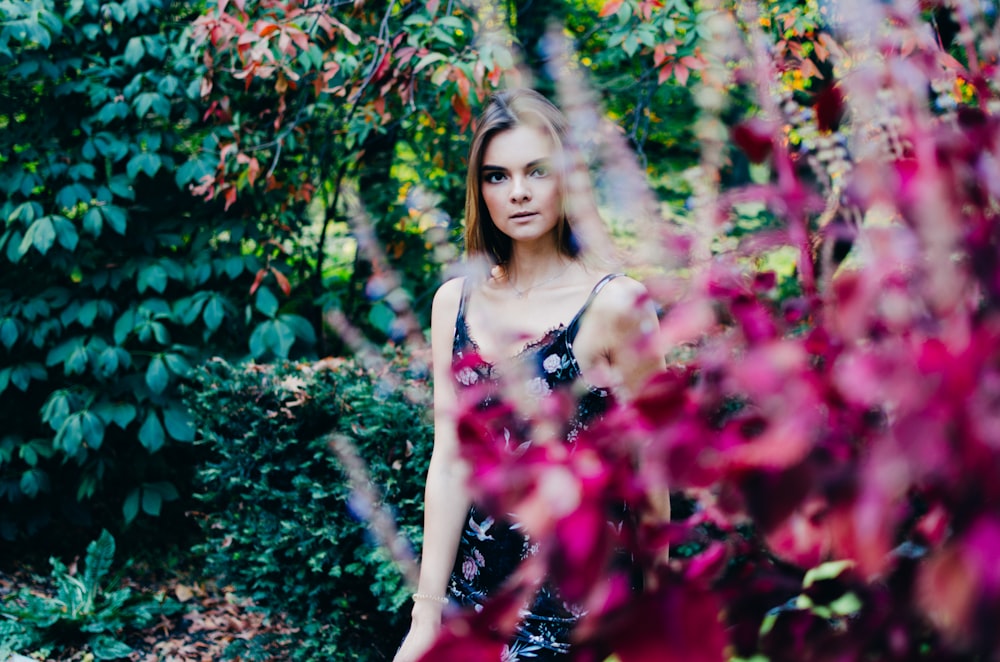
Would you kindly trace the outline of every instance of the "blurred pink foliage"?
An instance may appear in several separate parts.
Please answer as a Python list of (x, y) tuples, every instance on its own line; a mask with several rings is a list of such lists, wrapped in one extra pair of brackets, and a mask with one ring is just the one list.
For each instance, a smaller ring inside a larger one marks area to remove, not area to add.
[[(660, 338), (689, 345), (691, 356), (654, 378), (634, 401), (619, 405), (570, 445), (538, 443), (511, 453), (515, 443), (497, 438), (516, 406), (467, 410), (459, 427), (476, 497), (496, 513), (517, 513), (544, 552), (528, 562), (488, 610), (454, 618), (426, 660), (497, 660), (520, 605), (542, 576), (556, 584), (564, 597), (586, 609), (571, 659), (601, 661), (613, 654), (622, 662), (703, 661), (764, 655), (771, 660), (835, 660), (993, 659), (1000, 651), (1000, 377), (1000, 129), (994, 55), (976, 36), (995, 40), (995, 17), (967, 4), (948, 5), (959, 26), (966, 62), (960, 63), (933, 40), (912, 41), (932, 31), (919, 7), (856, 3), (865, 20), (839, 24), (842, 80), (830, 81), (818, 96), (811, 121), (821, 137), (845, 131), (850, 168), (823, 181), (808, 169), (809, 150), (788, 140), (787, 103), (761, 100), (762, 116), (738, 122), (728, 135), (751, 161), (771, 164), (773, 179), (715, 197), (714, 217), (725, 219), (727, 200), (760, 199), (785, 225), (702, 262), (684, 256), (690, 275), (683, 286), (649, 282), (663, 309)], [(754, 267), (775, 244), (797, 248), (798, 295), (781, 296), (777, 275)], [(776, 66), (754, 50), (752, 30), (735, 77), (764, 80)], [(656, 519), (652, 495), (668, 486), (675, 495), (674, 522)], [(630, 590), (629, 571), (613, 561), (625, 549), (647, 581), (641, 592)], [(625, 503), (636, 525), (611, 528), (607, 513)], [(825, 250), (834, 241), (848, 241), (853, 255), (842, 265)], [(974, 90), (974, 101), (956, 99), (965, 85)], [(563, 402), (539, 417), (565, 415)], [(673, 247), (698, 243), (670, 235)], [(672, 560), (660, 562), (668, 545)]]

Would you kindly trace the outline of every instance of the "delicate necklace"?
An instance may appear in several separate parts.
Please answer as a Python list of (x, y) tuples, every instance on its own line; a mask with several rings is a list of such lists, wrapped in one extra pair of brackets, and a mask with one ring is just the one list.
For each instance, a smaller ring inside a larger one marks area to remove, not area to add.
[(564, 274), (568, 269), (571, 263), (567, 263), (565, 267), (553, 276), (538, 282), (522, 290), (512, 283), (508, 274), (508, 282), (518, 299), (522, 299), (532, 290), (556, 280)]

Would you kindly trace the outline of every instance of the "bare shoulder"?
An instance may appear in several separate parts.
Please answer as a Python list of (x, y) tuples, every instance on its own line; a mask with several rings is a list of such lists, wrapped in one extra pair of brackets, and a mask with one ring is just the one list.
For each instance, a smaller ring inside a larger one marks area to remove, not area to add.
[(434, 296), (432, 310), (432, 315), (435, 319), (453, 313), (453, 316), (457, 314), (459, 304), (465, 279), (464, 277), (457, 277), (447, 281), (440, 285)]
[(643, 284), (628, 276), (620, 276), (608, 282), (592, 303), (593, 308), (599, 311), (600, 316), (606, 319), (626, 319), (633, 318), (637, 315), (644, 316), (650, 311), (650, 304), (649, 293)]

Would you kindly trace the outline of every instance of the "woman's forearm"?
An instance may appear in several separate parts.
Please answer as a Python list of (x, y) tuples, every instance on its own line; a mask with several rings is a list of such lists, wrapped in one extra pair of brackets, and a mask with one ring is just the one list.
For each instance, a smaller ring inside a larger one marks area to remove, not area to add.
[(451, 572), (455, 561), (462, 528), (470, 506), (470, 500), (465, 482), (467, 473), (464, 464), (456, 458), (443, 458), (437, 452), (432, 458), (427, 476), (425, 491), (423, 547), (418, 591), (420, 595), (445, 596)]

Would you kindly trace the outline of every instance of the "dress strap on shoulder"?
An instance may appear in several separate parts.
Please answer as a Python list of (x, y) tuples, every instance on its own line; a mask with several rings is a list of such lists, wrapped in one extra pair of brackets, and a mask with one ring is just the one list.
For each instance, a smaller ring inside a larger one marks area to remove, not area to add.
[(463, 277), (462, 289), (460, 299), (456, 321), (457, 323), (464, 319), (466, 306), (469, 293), (469, 277)]
[(587, 299), (568, 326), (566, 334), (570, 344), (574, 340), (579, 325), (579, 321), (602, 289), (611, 281), (625, 274), (621, 273), (611, 273), (606, 275), (595, 285)]

